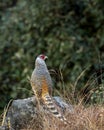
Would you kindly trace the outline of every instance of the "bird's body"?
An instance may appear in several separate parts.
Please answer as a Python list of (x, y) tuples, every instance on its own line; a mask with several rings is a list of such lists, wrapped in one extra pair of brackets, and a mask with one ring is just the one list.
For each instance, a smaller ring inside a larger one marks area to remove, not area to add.
[(31, 83), (32, 89), (39, 102), (42, 101), (53, 115), (58, 118), (62, 121), (66, 122), (66, 120), (58, 111), (55, 107), (52, 97), (52, 82), (51, 77), (47, 68), (46, 63), (45, 65), (45, 60), (46, 56), (42, 55), (40, 55), (36, 58), (35, 65), (35, 69), (33, 71), (31, 78)]
[(44, 90), (43, 85), (44, 87), (44, 81), (47, 85), (47, 91), (51, 97), (52, 93), (52, 81), (46, 65), (44, 61), (43, 63), (38, 57), (36, 60), (35, 66), (35, 70), (34, 68), (31, 78), (31, 85), (33, 90), (36, 94), (37, 98), (40, 99), (42, 98), (42, 93), (43, 95), (42, 90), (43, 88)]

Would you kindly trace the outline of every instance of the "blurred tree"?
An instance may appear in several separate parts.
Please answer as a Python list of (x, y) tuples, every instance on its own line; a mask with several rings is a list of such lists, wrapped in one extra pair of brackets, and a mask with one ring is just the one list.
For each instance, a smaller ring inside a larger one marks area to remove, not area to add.
[[(87, 70), (78, 82), (76, 88), (76, 92), (81, 91), (85, 84), (93, 73), (95, 72), (96, 66), (103, 63), (104, 59), (104, 15), (104, 10), (103, 6), (104, 4), (103, 0), (78, 0), (80, 1), (72, 0), (43, 0), (33, 0), (29, 1), (21, 0), (2, 0), (0, 3), (0, 82), (1, 86), (0, 89), (0, 108), (3, 108), (10, 98), (23, 98), (31, 95), (31, 88), (29, 83), (27, 79), (31, 74), (32, 70), (34, 67), (34, 60), (37, 55), (41, 53), (45, 53), (49, 58), (47, 62), (49, 69), (53, 69), (57, 72), (58, 76), (54, 73), (53, 78), (56, 82), (54, 80), (55, 87), (63, 93), (62, 84), (59, 83), (64, 81), (66, 89), (70, 90), (70, 84), (74, 84), (81, 72), (87, 68)], [(60, 77), (60, 70), (64, 78)], [(93, 75), (93, 81), (95, 78)], [(91, 87), (90, 83), (89, 85), (91, 89)], [(92, 79), (90, 82), (93, 82)]]

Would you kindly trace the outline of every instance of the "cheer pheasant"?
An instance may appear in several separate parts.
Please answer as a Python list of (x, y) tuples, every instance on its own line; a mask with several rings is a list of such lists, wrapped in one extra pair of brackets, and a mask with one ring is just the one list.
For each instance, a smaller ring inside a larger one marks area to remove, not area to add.
[(58, 113), (58, 111), (55, 107), (54, 102), (53, 104), (52, 93), (52, 82), (51, 77), (47, 68), (47, 66), (45, 62), (45, 59), (48, 57), (44, 55), (39, 55), (36, 59), (35, 64), (35, 68), (32, 73), (31, 80), (31, 84), (33, 91), (36, 96), (38, 101), (41, 102), (39, 101), (43, 101), (44, 105), (46, 105), (46, 106), (53, 115), (58, 118), (65, 123), (67, 123), (67, 122), (64, 116), (63, 117), (59, 111)]

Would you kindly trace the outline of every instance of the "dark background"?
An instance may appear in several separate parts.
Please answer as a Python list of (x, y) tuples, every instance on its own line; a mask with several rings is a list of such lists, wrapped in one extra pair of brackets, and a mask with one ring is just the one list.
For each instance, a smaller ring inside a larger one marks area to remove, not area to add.
[(25, 98), (33, 95), (29, 81), (32, 71), (34, 67), (34, 63), (36, 56), (42, 53), (46, 54), (48, 57), (47, 64), (51, 74), (54, 84), (54, 95), (61, 95), (67, 98), (73, 98), (77, 101), (79, 97), (85, 97), (86, 101), (90, 103), (103, 103), (104, 101), (103, 73), (104, 55), (104, 0), (40, 0), (32, 0), (28, 1), (24, 0), (0, 0), (0, 110), (2, 111), (4, 107), (8, 102), (11, 99)]

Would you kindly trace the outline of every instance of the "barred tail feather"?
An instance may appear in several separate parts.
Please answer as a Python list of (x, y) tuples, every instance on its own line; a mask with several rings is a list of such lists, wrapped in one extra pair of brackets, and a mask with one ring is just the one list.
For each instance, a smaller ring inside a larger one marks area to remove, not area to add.
[(47, 107), (52, 114), (57, 118), (58, 118), (66, 124), (67, 124), (67, 121), (65, 117), (60, 114), (62, 113), (59, 113), (57, 109), (55, 107), (51, 97), (50, 98), (49, 94), (45, 95), (44, 96), (44, 101)]
[(50, 95), (49, 94), (48, 85), (45, 79), (43, 77), (42, 91), (42, 98), (45, 104), (51, 113), (57, 118), (58, 118), (66, 124), (68, 124), (66, 118), (65, 117), (60, 114), (62, 113), (59, 113), (57, 109), (56, 109), (52, 99)]

